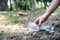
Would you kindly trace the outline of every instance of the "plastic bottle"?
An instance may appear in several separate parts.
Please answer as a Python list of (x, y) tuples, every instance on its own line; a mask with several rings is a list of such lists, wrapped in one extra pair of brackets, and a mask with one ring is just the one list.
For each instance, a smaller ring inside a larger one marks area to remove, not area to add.
[(29, 22), (28, 25), (28, 29), (31, 31), (36, 31), (43, 30), (51, 32), (55, 29), (54, 28), (53, 26), (48, 26), (50, 25), (43, 26), (43, 25), (40, 27), (36, 24), (33, 22)]

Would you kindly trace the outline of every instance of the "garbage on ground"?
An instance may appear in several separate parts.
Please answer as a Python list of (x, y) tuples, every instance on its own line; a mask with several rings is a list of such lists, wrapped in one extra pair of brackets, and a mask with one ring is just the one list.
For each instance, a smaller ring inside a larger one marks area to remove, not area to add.
[(29, 22), (28, 25), (28, 30), (33, 31), (39, 31), (39, 26), (37, 25), (33, 22)]
[(49, 25), (43, 26), (43, 25), (40, 27), (36, 24), (33, 22), (29, 22), (28, 25), (28, 30), (33, 31), (46, 30), (44, 31), (53, 32), (54, 31), (54, 27)]

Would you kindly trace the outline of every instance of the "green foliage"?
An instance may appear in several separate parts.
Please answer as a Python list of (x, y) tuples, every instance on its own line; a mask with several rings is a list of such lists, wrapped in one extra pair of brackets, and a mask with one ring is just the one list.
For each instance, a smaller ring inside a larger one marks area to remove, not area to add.
[(19, 21), (18, 18), (19, 20), (19, 16), (16, 16), (11, 14), (9, 17), (9, 19), (15, 22), (16, 23), (20, 22)]
[(31, 8), (32, 4), (32, 0), (14, 0), (15, 3), (17, 8), (19, 8), (23, 10), (28, 10), (26, 9), (30, 10), (32, 7)]
[[(34, 0), (14, 0), (15, 4), (13, 5), (15, 5), (15, 9), (13, 10), (34, 10), (34, 5), (33, 7), (34, 3)], [(37, 2), (41, 2), (41, 4), (45, 1), (43, 0), (36, 0)], [(47, 2), (51, 2), (53, 0), (46, 0)], [(42, 8), (42, 5), (38, 5), (41, 6)], [(14, 8), (14, 7), (13, 6), (13, 8)]]
[(28, 19), (25, 17), (20, 16), (12, 14), (9, 15), (9, 20), (10, 20), (15, 23), (18, 24), (19, 23), (23, 23), (27, 21)]

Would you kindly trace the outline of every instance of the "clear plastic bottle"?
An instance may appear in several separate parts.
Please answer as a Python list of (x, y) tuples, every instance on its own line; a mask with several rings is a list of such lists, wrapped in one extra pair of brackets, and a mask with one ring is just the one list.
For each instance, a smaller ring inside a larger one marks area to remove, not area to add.
[(28, 25), (28, 30), (33, 31), (39, 31), (39, 26), (33, 22), (29, 22)]
[(36, 31), (43, 30), (51, 32), (55, 29), (54, 28), (53, 26), (48, 26), (50, 25), (43, 26), (43, 25), (40, 27), (36, 24), (33, 22), (29, 22), (28, 27), (29, 30), (32, 31)]

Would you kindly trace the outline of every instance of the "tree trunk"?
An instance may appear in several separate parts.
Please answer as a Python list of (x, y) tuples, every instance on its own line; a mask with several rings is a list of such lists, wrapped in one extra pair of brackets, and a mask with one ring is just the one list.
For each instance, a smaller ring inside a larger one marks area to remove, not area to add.
[(34, 0), (34, 9), (36, 9), (37, 2), (35, 1), (37, 0)]
[(0, 11), (4, 11), (8, 10), (8, 5), (7, 4), (8, 0), (0, 0)]
[(19, 5), (21, 8), (22, 10), (22, 8), (21, 4), (22, 0), (15, 0), (15, 5), (16, 11), (18, 7), (19, 9)]
[(46, 9), (47, 4), (47, 0), (42, 1), (44, 2), (44, 9)]
[(11, 2), (13, 0), (10, 0), (10, 10), (13, 10)]

